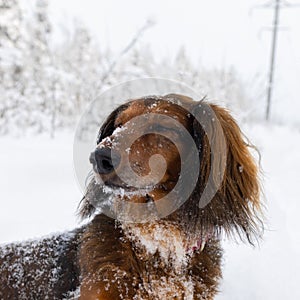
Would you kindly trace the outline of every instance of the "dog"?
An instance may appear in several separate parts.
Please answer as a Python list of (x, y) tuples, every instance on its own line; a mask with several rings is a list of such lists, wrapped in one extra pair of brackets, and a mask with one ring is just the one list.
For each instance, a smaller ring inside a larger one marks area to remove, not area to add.
[[(70, 232), (26, 243), (3, 245), (0, 249), (0, 299), (108, 299), (193, 299), (212, 300), (218, 292), (221, 278), (222, 250), (220, 240), (224, 234), (252, 244), (260, 238), (263, 228), (260, 196), (259, 169), (250, 151), (251, 145), (246, 140), (236, 122), (227, 110), (204, 100), (196, 101), (183, 95), (171, 94), (163, 96), (149, 96), (128, 101), (113, 111), (100, 128), (95, 149), (89, 158), (93, 168), (93, 175), (79, 207), (80, 217), (89, 221), (84, 225)], [(201, 199), (209, 182), (213, 191), (208, 199)], [(137, 138), (126, 149), (118, 146), (125, 143), (136, 134)], [(180, 184), (181, 177), (188, 178)], [(192, 148), (197, 150), (191, 156)], [(171, 192), (177, 188), (178, 194)]]

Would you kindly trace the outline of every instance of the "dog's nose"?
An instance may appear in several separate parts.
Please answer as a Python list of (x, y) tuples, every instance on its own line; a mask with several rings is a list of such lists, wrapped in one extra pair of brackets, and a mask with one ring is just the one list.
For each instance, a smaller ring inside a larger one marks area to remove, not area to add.
[(113, 151), (109, 148), (98, 148), (93, 152), (91, 153), (90, 157), (90, 161), (93, 165), (94, 169), (100, 174), (106, 174), (110, 173), (115, 169), (113, 168), (117, 167), (120, 162), (120, 158), (118, 154)]

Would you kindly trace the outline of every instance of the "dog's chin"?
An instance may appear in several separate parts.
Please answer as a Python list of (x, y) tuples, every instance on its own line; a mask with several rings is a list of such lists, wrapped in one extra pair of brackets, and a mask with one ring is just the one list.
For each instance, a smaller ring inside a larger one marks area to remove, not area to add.
[(102, 187), (103, 191), (108, 194), (112, 194), (117, 196), (137, 196), (146, 197), (147, 201), (146, 202), (150, 200), (152, 192), (162, 189), (162, 186), (159, 184), (147, 186), (144, 186), (142, 183), (141, 186), (131, 186), (124, 183), (119, 180), (106, 180), (102, 178), (99, 174), (95, 173), (94, 174), (95, 183)]
[(149, 194), (152, 190), (154, 188), (138, 188), (130, 186), (114, 184), (110, 183), (104, 183), (104, 190), (109, 191), (111, 191), (111, 193), (122, 197), (130, 197), (134, 196), (145, 197), (150, 197)]
[(103, 181), (103, 179), (98, 175), (100, 174), (95, 174), (94, 177), (96, 184), (100, 186), (106, 194), (115, 195), (120, 197), (127, 196), (129, 197), (132, 196), (150, 197), (149, 194), (156, 187), (150, 186), (152, 187), (137, 187), (131, 186), (117, 182), (111, 181)]

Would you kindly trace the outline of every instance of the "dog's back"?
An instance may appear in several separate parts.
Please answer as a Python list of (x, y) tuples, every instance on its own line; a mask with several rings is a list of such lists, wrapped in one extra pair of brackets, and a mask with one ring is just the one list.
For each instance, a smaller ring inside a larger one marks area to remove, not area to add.
[(79, 284), (79, 271), (77, 254), (81, 235), (83, 228), (64, 233), (43, 238), (39, 240), (15, 244), (9, 244), (0, 246), (0, 299), (62, 299), (67, 297), (73, 292), (75, 292)]

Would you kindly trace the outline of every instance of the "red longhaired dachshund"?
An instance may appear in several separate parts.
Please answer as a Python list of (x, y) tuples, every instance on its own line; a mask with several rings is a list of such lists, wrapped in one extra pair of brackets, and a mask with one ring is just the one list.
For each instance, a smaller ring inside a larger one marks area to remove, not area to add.
[[(221, 276), (221, 265), (222, 251), (219, 238), (224, 233), (252, 243), (259, 236), (262, 225), (260, 219), (261, 209), (257, 166), (249, 150), (250, 145), (246, 142), (236, 122), (225, 109), (205, 101), (195, 101), (183, 95), (171, 94), (164, 96), (150, 96), (129, 101), (112, 112), (100, 129), (96, 147), (89, 158), (94, 172), (79, 209), (82, 218), (90, 218), (86, 225), (71, 232), (25, 243), (4, 245), (0, 247), (0, 299), (96, 299), (100, 300), (127, 299), (213, 299), (217, 292)], [(128, 139), (133, 132), (141, 132), (125, 151), (118, 150), (116, 146), (123, 139)], [(201, 205), (201, 198), (211, 177), (214, 191), (208, 201)], [(162, 164), (158, 158), (150, 160), (156, 155), (163, 157), (163, 175), (158, 177), (151, 169), (158, 170)], [(133, 185), (129, 183), (131, 177), (126, 160), (136, 177)], [(181, 191), (192, 188), (185, 200), (180, 199)], [(140, 125), (131, 121), (140, 116), (147, 116)], [(147, 213), (148, 206), (156, 209), (157, 216)], [(181, 176), (188, 178), (184, 184), (177, 186)], [(191, 158), (191, 150), (195, 146), (197, 158)], [(187, 134), (192, 138), (193, 146), (183, 137)], [(178, 197), (170, 192), (177, 187)], [(171, 195), (166, 202), (159, 201)], [(173, 126), (172, 120), (176, 120), (177, 126)], [(225, 167), (222, 172), (222, 158)], [(221, 180), (215, 180), (221, 174)], [(144, 208), (135, 210), (135, 206)], [(197, 173), (196, 181), (192, 178)]]

